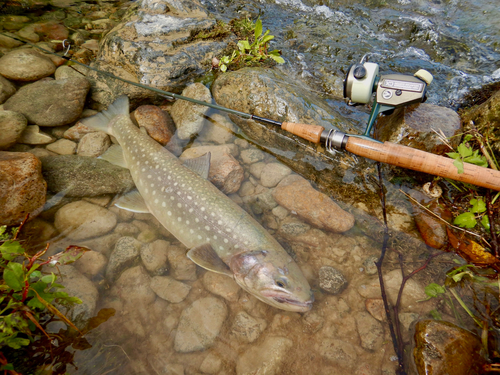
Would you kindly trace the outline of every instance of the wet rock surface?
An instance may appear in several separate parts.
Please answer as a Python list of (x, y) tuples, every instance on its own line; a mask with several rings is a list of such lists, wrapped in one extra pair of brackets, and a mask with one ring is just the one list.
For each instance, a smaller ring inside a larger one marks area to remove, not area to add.
[(22, 133), (25, 129), (27, 125), (27, 120), (22, 114), (12, 111), (0, 111), (0, 134), (3, 134), (0, 138), (0, 150), (5, 150), (14, 145), (20, 138)]
[(4, 102), (16, 92), (16, 88), (15, 87), (11, 82), (0, 75), (0, 104), (4, 103)]
[(287, 338), (274, 336), (276, 337), (269, 337), (258, 347), (252, 347), (242, 354), (237, 363), (236, 371), (237, 375), (246, 375), (258, 373), (273, 375), (279, 374), (283, 363), (285, 354), (293, 345), (293, 341)]
[(84, 78), (69, 78), (61, 80), (42, 80), (22, 87), (11, 97), (4, 104), (4, 109), (18, 112), (23, 114), (27, 118), (29, 122), (41, 126), (47, 126), (51, 127), (65, 125), (70, 123), (78, 119), (82, 112), (86, 97), (90, 87), (89, 82)]
[(47, 185), (41, 173), (41, 165), (40, 160), (30, 153), (17, 153), (0, 151), (0, 208), (0, 224), (5, 225), (11, 225), (20, 224), (25, 218), (29, 214), (32, 219), (40, 213), (45, 203)]
[(45, 56), (36, 50), (32, 49), (19, 49), (6, 54), (0, 58), (0, 74), (8, 79), (19, 81), (35, 81), (51, 75), (55, 72), (56, 67), (50, 58)]
[(338, 294), (342, 292), (346, 288), (348, 283), (345, 277), (342, 272), (332, 267), (328, 266), (322, 266), (319, 271), (319, 286), (324, 290), (330, 293), (334, 294)]
[(448, 374), (461, 375), (470, 374), (470, 375), (483, 373), (482, 365), (486, 363), (484, 358), (481, 353), (482, 346), (479, 338), (470, 332), (446, 321), (424, 320), (417, 323), (415, 330), (415, 339), (416, 345), (413, 354), (419, 375), (427, 374), (430, 375), (443, 375)]
[(139, 107), (133, 112), (131, 114), (131, 119), (141, 127), (145, 128), (149, 136), (164, 146), (168, 144), (168, 143), (175, 133), (175, 125), (169, 113), (162, 110), (156, 106), (150, 105), (144, 105)]
[(137, 240), (133, 237), (121, 237), (116, 243), (114, 249), (109, 258), (106, 270), (106, 277), (109, 281), (113, 282), (119, 275), (121, 271), (129, 266), (133, 263), (135, 259), (139, 257), (140, 252), (141, 242)]

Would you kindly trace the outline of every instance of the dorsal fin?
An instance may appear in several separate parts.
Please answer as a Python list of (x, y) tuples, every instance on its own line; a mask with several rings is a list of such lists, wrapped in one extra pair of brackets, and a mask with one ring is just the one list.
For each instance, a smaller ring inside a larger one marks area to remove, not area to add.
[(205, 179), (208, 179), (208, 177), (210, 166), (211, 153), (207, 151), (207, 153), (203, 155), (196, 158), (188, 159), (184, 159), (183, 162), (184, 165)]
[(140, 213), (151, 213), (147, 207), (143, 198), (137, 189), (135, 189), (123, 195), (115, 202), (115, 206), (125, 210)]
[(209, 242), (190, 249), (187, 254), (188, 258), (201, 267), (217, 273), (223, 274), (228, 276), (233, 277), (233, 275), (229, 268), (215, 252)]
[(125, 168), (129, 168), (128, 167), (124, 158), (122, 146), (116, 144), (111, 146), (98, 158), (108, 161), (112, 164)]

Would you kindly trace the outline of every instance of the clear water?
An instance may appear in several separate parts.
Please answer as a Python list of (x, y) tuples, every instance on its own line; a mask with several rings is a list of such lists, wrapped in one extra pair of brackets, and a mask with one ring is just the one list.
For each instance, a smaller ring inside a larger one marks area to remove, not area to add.
[[(379, 256), (381, 227), (377, 224), (362, 232), (358, 228), (343, 235), (316, 230), (314, 236), (293, 239), (285, 236), (280, 239), (296, 254), (300, 264), (316, 291), (316, 302), (311, 313), (304, 315), (276, 310), (261, 303), (241, 290), (236, 300), (224, 302), (228, 308), (228, 316), (213, 346), (206, 351), (183, 354), (172, 349), (179, 318), (183, 310), (197, 299), (211, 295), (203, 286), (204, 270), (197, 269), (197, 279), (185, 282), (192, 287), (187, 299), (177, 305), (158, 298), (146, 306), (127, 304), (127, 290), (120, 299), (104, 284), (99, 284), (100, 298), (97, 308), (111, 307), (116, 309), (116, 315), (86, 336), (92, 348), (84, 350), (68, 349), (75, 353), (76, 368), (67, 367), (70, 374), (199, 374), (202, 363), (210, 355), (222, 360), (217, 374), (235, 374), (239, 357), (252, 348), (258, 349), (268, 337), (286, 337), (294, 343), (284, 354), (278, 374), (390, 374), (395, 372), (396, 363), (387, 325), (381, 323), (382, 331), (376, 341), (379, 345), (369, 350), (361, 347), (368, 333), (362, 333), (356, 318), (366, 311), (365, 300), (359, 292), (374, 276), (368, 275), (364, 261), (371, 256)], [(429, 70), (435, 78), (430, 91), (429, 102), (455, 108), (469, 90), (500, 78), (500, 9), (495, 0), (467, 1), (334, 1), (277, 0), (273, 1), (204, 0), (204, 4), (228, 20), (243, 15), (260, 16), (264, 25), (276, 38), (274, 45), (282, 51), (287, 63), (279, 68), (288, 74), (306, 81), (334, 107), (360, 126), (366, 121), (366, 113), (346, 107), (340, 100), (342, 95), (342, 80), (349, 66), (370, 52), (370, 60), (379, 63), (382, 72), (413, 73), (421, 68)], [(320, 290), (317, 284), (317, 271), (321, 265), (331, 265), (341, 270), (349, 282), (348, 288), (340, 295), (332, 296)], [(407, 273), (425, 259), (429, 252), (418, 238), (414, 228), (393, 245), (404, 254)], [(237, 313), (242, 311), (265, 321), (267, 327), (255, 342), (247, 343), (238, 338), (232, 326)], [(337, 367), (328, 355), (323, 343), (338, 339), (354, 347), (355, 357), (347, 367)], [(442, 283), (443, 272), (450, 266), (451, 255), (435, 261), (431, 267), (417, 276), (418, 281), (422, 286), (432, 281)], [(392, 202), (406, 208), (407, 216), (390, 218), (403, 227), (411, 227), (412, 220), (408, 202), (391, 186), (389, 192)], [(416, 304), (403, 312), (426, 317), (434, 305)], [(386, 264), (387, 271), (398, 268), (397, 254), (390, 251)], [(262, 224), (278, 236), (266, 215), (256, 215)], [(58, 237), (51, 239), (54, 249), (63, 248), (66, 242)], [(154, 219), (136, 215), (137, 220), (154, 227)], [(404, 328), (404, 338), (410, 342), (410, 331)], [(175, 243), (175, 239), (161, 235), (157, 237)], [(106, 248), (101, 243), (101, 252), (109, 252), (114, 247)], [(264, 162), (275, 162), (274, 157), (267, 155)], [(122, 222), (129, 222), (135, 218), (122, 216)], [(89, 2), (90, 6), (99, 8), (99, 2)], [(466, 326), (474, 327), (465, 317)], [(248, 177), (250, 170), (242, 163)], [(356, 217), (359, 223), (367, 217)], [(316, 242), (308, 242), (313, 237)]]

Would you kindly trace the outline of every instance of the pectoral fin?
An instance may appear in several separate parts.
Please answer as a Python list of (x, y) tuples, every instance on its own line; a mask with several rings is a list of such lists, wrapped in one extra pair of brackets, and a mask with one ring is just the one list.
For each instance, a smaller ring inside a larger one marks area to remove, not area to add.
[(210, 244), (206, 243), (199, 246), (195, 247), (188, 251), (187, 256), (195, 263), (201, 267), (217, 273), (224, 274), (233, 277), (233, 275), (229, 268), (222, 260), (213, 249)]
[(115, 203), (116, 206), (122, 209), (134, 212), (141, 213), (150, 213), (150, 212), (146, 205), (144, 200), (139, 191), (135, 189), (121, 196)]
[(184, 159), (183, 164), (203, 178), (208, 179), (209, 170), (210, 166), (211, 154), (212, 153), (208, 152), (200, 157), (189, 159)]

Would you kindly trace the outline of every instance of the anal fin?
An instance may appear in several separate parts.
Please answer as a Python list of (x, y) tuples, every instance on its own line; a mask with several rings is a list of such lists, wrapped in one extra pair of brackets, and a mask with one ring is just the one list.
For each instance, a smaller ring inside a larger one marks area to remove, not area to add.
[(215, 252), (209, 242), (190, 249), (187, 254), (188, 258), (201, 267), (217, 273), (223, 274), (232, 277), (234, 276), (229, 268)]
[(128, 168), (128, 167), (124, 158), (123, 151), (123, 150), (120, 145), (114, 145), (110, 146), (99, 158), (107, 161), (113, 164), (124, 168)]
[(115, 202), (115, 206), (120, 208), (126, 210), (139, 213), (150, 213), (143, 198), (137, 189), (135, 189), (123, 195)]

